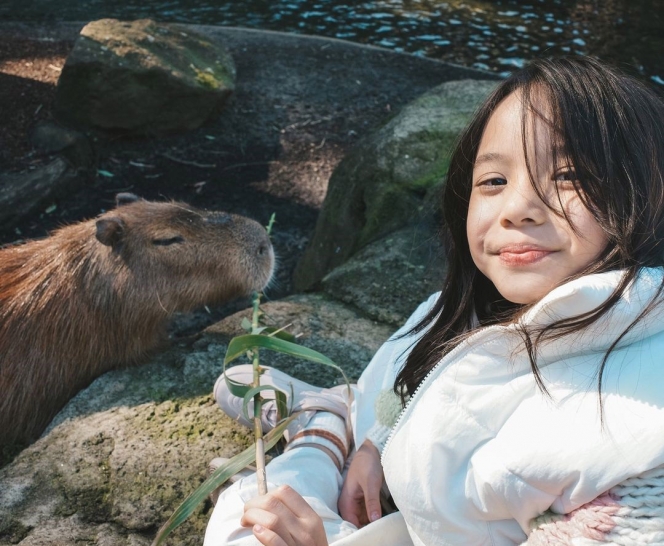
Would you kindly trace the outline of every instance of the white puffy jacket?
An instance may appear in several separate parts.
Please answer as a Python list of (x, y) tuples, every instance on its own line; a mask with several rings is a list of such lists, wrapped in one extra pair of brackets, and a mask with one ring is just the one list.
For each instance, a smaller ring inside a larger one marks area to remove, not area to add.
[[(382, 460), (388, 485), (401, 514), (367, 526), (349, 544), (361, 539), (375, 544), (456, 545), (514, 545), (525, 540), (529, 522), (547, 509), (567, 514), (627, 478), (664, 463), (664, 302), (638, 322), (614, 349), (606, 365), (603, 380), (603, 422), (600, 416), (597, 382), (597, 370), (608, 348), (648, 305), (662, 281), (662, 269), (647, 269), (629, 288), (613, 310), (590, 328), (542, 345), (537, 361), (551, 398), (538, 390), (516, 325), (494, 326), (481, 329), (441, 360), (413, 396), (395, 426), (383, 452)], [(591, 311), (611, 296), (623, 273), (618, 271), (583, 277), (556, 288), (521, 318), (528, 325), (544, 325), (554, 320)], [(362, 442), (374, 416), (370, 407), (378, 391), (390, 386), (414, 339), (404, 338), (384, 344), (358, 384), (356, 441)], [(415, 312), (402, 332), (422, 318), (436, 299), (432, 297)]]

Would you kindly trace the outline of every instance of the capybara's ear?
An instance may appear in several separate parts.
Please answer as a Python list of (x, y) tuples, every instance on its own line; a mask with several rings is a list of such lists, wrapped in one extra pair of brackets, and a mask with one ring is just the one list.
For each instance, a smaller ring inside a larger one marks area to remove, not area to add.
[(107, 246), (114, 247), (122, 240), (124, 232), (124, 223), (120, 217), (108, 217), (97, 220), (96, 225), (96, 238), (103, 244)]
[(116, 207), (118, 207), (135, 202), (142, 199), (135, 194), (128, 192), (117, 193), (115, 198), (116, 202)]

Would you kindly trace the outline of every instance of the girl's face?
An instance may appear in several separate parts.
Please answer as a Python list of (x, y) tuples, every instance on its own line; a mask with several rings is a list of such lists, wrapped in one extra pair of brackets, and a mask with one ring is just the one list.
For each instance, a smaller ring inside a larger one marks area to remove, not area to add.
[(607, 245), (607, 236), (576, 193), (574, 169), (561, 152), (554, 165), (553, 144), (546, 122), (533, 115), (527, 118), (525, 140), (535, 182), (547, 204), (538, 195), (532, 185), (523, 148), (523, 133), (521, 96), (518, 90), (504, 99), (492, 114), (483, 133), (474, 167), (471, 193), (466, 227), (470, 251), (475, 265), (495, 286), (501, 295), (510, 302), (521, 304), (534, 303), (554, 288), (595, 261)]

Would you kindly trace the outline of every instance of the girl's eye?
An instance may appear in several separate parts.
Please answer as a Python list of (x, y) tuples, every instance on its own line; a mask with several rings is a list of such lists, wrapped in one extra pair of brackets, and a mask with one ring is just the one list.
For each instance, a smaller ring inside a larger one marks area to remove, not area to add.
[(558, 171), (554, 176), (554, 180), (558, 182), (567, 182), (576, 183), (578, 180), (577, 176), (574, 170), (568, 168)]
[(492, 178), (486, 179), (482, 181), (480, 181), (478, 185), (483, 186), (502, 186), (507, 184), (507, 180), (503, 178), (499, 177), (494, 177)]

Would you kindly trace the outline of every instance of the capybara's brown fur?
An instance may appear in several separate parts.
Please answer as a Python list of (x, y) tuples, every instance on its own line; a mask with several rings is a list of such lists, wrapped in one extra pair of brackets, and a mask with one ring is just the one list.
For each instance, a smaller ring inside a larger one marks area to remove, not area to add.
[(140, 362), (165, 339), (165, 328), (172, 313), (210, 304), (216, 304), (264, 287), (270, 280), (274, 265), (274, 253), (265, 229), (255, 221), (233, 214), (201, 211), (182, 203), (151, 202), (139, 199), (131, 194), (119, 194), (117, 208), (91, 220), (61, 228), (47, 238), (0, 249), (0, 447), (30, 442), (37, 438), (55, 415), (75, 393), (106, 371)]

